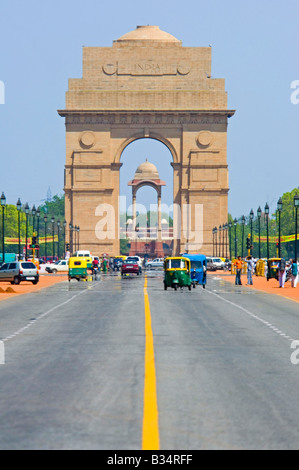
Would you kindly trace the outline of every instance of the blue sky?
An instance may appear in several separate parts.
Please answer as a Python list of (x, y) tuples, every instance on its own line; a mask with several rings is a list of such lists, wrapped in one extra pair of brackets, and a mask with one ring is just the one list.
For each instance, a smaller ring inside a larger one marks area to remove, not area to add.
[[(299, 4), (298, 0), (255, 0), (248, 2), (236, 0), (185, 1), (171, 0), (145, 2), (135, 1), (124, 2), (119, 0), (108, 2), (89, 0), (54, 0), (50, 2), (10, 0), (1, 0), (0, 7), (0, 80), (5, 84), (5, 104), (0, 104), (0, 192), (5, 191), (8, 203), (15, 203), (19, 196), (23, 202), (39, 204), (45, 199), (50, 186), (52, 194), (63, 194), (63, 174), (65, 158), (65, 132), (64, 121), (57, 113), (57, 109), (64, 109), (68, 79), (82, 77), (82, 46), (111, 47), (113, 40), (143, 24), (156, 25), (183, 41), (183, 46), (196, 47), (212, 45), (212, 75), (216, 78), (225, 78), (229, 109), (236, 109), (236, 115), (228, 121), (228, 160), (230, 175), (229, 211), (235, 216), (245, 215), (268, 202), (272, 211), (276, 209), (276, 202), (281, 194), (299, 186), (298, 142), (299, 138), (299, 106), (291, 103), (291, 82), (299, 80), (298, 33)], [(153, 162), (156, 157), (161, 178), (167, 180), (164, 202), (171, 204), (172, 174), (169, 166), (170, 158), (163, 147), (147, 142), (147, 146), (137, 145), (126, 150), (128, 164), (122, 168), (121, 182), (124, 188), (138, 165), (147, 158)], [(142, 201), (155, 202), (156, 195), (150, 189), (142, 195)]]

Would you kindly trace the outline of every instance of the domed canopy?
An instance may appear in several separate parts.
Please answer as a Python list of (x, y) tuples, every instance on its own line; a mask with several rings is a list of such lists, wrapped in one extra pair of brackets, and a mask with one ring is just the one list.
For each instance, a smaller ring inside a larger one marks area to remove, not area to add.
[(146, 25), (148, 26), (137, 26), (136, 30), (127, 33), (119, 38), (114, 42), (133, 41), (151, 41), (167, 43), (181, 43), (181, 41), (176, 38), (172, 35), (166, 32), (161, 30), (158, 26)]
[(146, 161), (138, 166), (138, 167), (135, 173), (134, 180), (158, 180), (160, 179), (158, 171), (155, 165), (151, 163), (146, 159)]

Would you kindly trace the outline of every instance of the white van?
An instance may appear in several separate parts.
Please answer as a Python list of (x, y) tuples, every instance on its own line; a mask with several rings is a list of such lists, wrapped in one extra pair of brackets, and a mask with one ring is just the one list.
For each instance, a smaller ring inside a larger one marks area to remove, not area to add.
[(85, 257), (91, 258), (91, 254), (90, 251), (86, 250), (80, 250), (75, 253), (74, 252), (74, 257), (83, 257), (87, 258)]

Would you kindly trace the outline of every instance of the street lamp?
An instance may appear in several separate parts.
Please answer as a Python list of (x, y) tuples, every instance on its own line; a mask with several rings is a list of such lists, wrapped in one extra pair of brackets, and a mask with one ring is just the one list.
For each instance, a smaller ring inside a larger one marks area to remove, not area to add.
[(21, 198), (19, 198), (16, 204), (17, 209), (18, 213), (18, 245), (19, 262), (21, 259), (21, 243), (20, 226), (20, 214), (22, 206), (20, 199)]
[(2, 260), (4, 264), (5, 262), (5, 216), (6, 198), (3, 191), (1, 197), (2, 216)]
[(278, 228), (279, 232), (278, 237), (278, 257), (281, 258), (281, 214), (283, 206), (282, 198), (280, 197), (277, 203), (278, 219)]
[[(253, 243), (253, 226), (254, 212), (252, 208), (249, 215), (250, 219), (250, 234), (251, 246)], [(252, 254), (251, 251), (251, 247), (250, 250), (250, 255)]]
[(269, 207), (267, 203), (266, 202), (265, 209), (266, 222), (267, 230), (267, 261), (269, 258)]
[(232, 223), (230, 220), (228, 224), (229, 230), (229, 258), (231, 261), (232, 257), (231, 242), (231, 233)]
[(245, 224), (246, 220), (244, 215), (243, 215), (241, 220), (242, 228), (242, 260), (244, 256), (244, 232)]
[(66, 251), (66, 227), (67, 223), (65, 219), (63, 223), (64, 229), (64, 249), (63, 247), (64, 253), (64, 259), (66, 256), (65, 257)]
[(39, 252), (40, 254), (39, 249), (40, 251), (39, 244), (40, 227), (40, 208), (38, 207), (36, 211), (37, 223), (37, 236), (38, 252), (38, 258), (39, 256)]
[(213, 258), (215, 255), (215, 226), (212, 230), (212, 234), (213, 250)]
[(73, 237), (72, 233), (73, 227), (72, 223), (69, 223), (69, 235), (70, 249), (71, 255), (73, 252)]
[(45, 231), (45, 262), (47, 262), (47, 226), (48, 218), (47, 214), (44, 215)]
[(77, 227), (78, 233), (78, 252), (80, 248), (80, 227), (79, 226)]
[(217, 257), (218, 255), (219, 257), (221, 256), (221, 252), (222, 238), (222, 227), (223, 226), (219, 225), (219, 248)]
[(223, 224), (222, 227), (222, 256), (224, 259), (225, 255), (225, 224)]
[(33, 224), (33, 233), (35, 230), (35, 224), (36, 208), (34, 204), (32, 208)]
[(54, 263), (55, 249), (55, 241), (54, 243), (55, 235), (55, 217), (53, 216), (51, 217), (52, 229), (52, 253), (53, 261)]
[(28, 224), (29, 208), (28, 202), (26, 202), (25, 207), (26, 223), (26, 234), (25, 239), (26, 237), (25, 243), (26, 241), (25, 252), (25, 259), (27, 262), (27, 255), (28, 239)]
[(59, 248), (60, 240), (60, 220), (58, 220), (57, 223), (58, 240), (58, 249), (57, 247), (58, 261), (60, 258), (60, 246)]
[(214, 229), (215, 233), (215, 256), (217, 256), (218, 250), (217, 252), (218, 248), (218, 241), (217, 236), (218, 230), (216, 226), (215, 227)]
[(225, 237), (225, 257), (227, 260), (228, 256), (228, 223), (226, 223), (225, 225), (224, 223)]
[(237, 220), (235, 217), (234, 221), (235, 233), (235, 259), (237, 259)]
[(297, 263), (297, 247), (298, 241), (297, 243), (298, 233), (298, 226), (297, 219), (299, 203), (299, 197), (297, 193), (294, 197), (295, 216), (295, 263)]
[(261, 217), (262, 211), (260, 205), (257, 211), (258, 221), (259, 243), (259, 259), (261, 259)]

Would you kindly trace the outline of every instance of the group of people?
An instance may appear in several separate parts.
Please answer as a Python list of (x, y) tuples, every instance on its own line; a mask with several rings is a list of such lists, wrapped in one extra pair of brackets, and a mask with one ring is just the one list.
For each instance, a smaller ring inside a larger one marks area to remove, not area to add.
[[(284, 288), (288, 271), (289, 271), (291, 283), (291, 288), (296, 288), (298, 281), (298, 264), (295, 259), (291, 259), (288, 268), (286, 261), (283, 257), (279, 262), (277, 267), (279, 286), (280, 288)], [(253, 259), (252, 256), (249, 256), (243, 260), (240, 255), (233, 263), (236, 269), (235, 285), (242, 285), (241, 278), (242, 270), (245, 262), (247, 265), (247, 285), (253, 285), (253, 279), (252, 277), (255, 271), (256, 264), (256, 260)]]
[[(286, 281), (287, 270), (287, 267), (285, 259), (281, 259), (278, 265), (278, 273), (279, 287), (283, 289)], [(294, 289), (297, 285), (298, 279), (298, 263), (293, 259), (291, 260), (290, 261), (290, 268), (289, 266), (290, 273), (291, 285)]]

